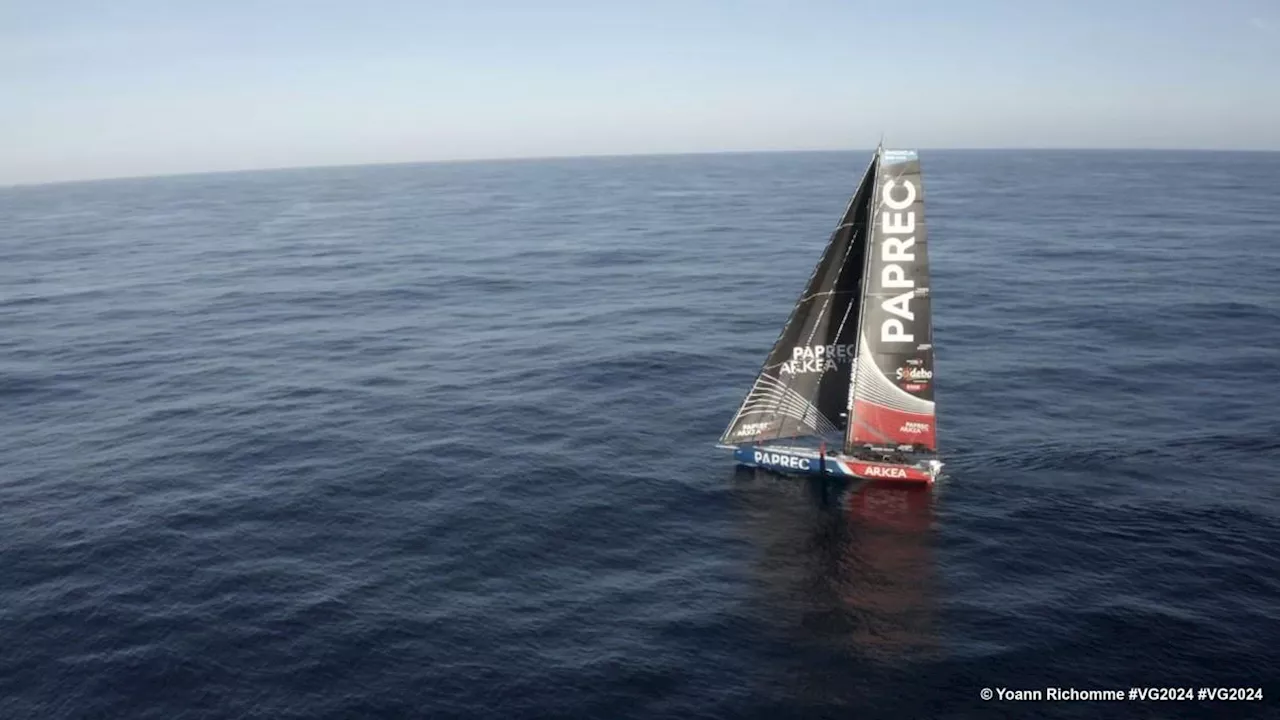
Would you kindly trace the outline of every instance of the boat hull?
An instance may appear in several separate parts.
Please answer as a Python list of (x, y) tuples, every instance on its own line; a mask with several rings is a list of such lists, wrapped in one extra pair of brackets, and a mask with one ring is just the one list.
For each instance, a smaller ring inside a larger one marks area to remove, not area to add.
[(781, 446), (742, 446), (734, 449), (735, 460), (741, 465), (760, 468), (786, 474), (848, 478), (921, 484), (934, 483), (943, 464), (935, 460), (917, 464), (904, 464), (865, 460), (837, 453), (822, 455), (809, 448)]

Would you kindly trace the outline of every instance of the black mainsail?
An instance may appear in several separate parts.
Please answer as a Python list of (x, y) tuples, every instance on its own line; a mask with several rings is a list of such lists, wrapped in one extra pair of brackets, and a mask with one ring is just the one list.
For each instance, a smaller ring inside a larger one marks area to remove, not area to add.
[(880, 156), (879, 151), (872, 160), (783, 329), (733, 420), (719, 439), (722, 446), (808, 436), (830, 438), (840, 444), (846, 430), (846, 412), (850, 396), (851, 370), (858, 350), (856, 341), (868, 234), (869, 213)]

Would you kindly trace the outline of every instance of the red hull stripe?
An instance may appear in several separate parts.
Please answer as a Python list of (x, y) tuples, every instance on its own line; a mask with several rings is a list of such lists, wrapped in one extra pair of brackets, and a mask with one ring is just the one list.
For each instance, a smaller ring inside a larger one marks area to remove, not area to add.
[(850, 460), (847, 464), (856, 476), (869, 479), (914, 482), (931, 482), (932, 479), (928, 471), (913, 467), (886, 463), (867, 463)]
[(885, 463), (865, 462), (828, 458), (828, 463), (833, 464), (836, 470), (843, 474), (864, 479), (870, 479), (913, 482), (932, 482), (932, 478), (928, 472), (914, 467)]

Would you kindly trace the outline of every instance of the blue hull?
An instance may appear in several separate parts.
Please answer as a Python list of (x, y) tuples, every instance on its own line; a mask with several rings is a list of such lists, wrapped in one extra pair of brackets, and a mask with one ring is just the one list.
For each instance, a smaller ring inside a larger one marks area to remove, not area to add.
[(739, 464), (751, 467), (756, 467), (786, 474), (817, 476), (846, 476), (839, 472), (834, 463), (821, 461), (818, 453), (799, 448), (784, 448), (753, 446), (742, 446), (734, 449), (734, 458)]
[(820, 454), (817, 450), (801, 447), (760, 445), (745, 445), (734, 448), (734, 458), (740, 465), (765, 469), (783, 474), (795, 475), (894, 481), (918, 483), (932, 483), (940, 472), (942, 464), (936, 460), (928, 460), (909, 465), (897, 463), (864, 460), (837, 453)]

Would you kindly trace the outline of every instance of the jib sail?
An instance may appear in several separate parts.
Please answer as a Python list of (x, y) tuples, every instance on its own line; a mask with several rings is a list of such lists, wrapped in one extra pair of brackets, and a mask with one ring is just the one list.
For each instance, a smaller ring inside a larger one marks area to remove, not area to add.
[(933, 376), (934, 364), (926, 229), (924, 219), (924, 193), (916, 151), (883, 150), (879, 162), (872, 205), (870, 241), (867, 247), (863, 304), (860, 314), (860, 341), (850, 400), (847, 450), (866, 445), (907, 444), (926, 450), (936, 450)]
[(795, 307), (740, 408), (719, 441), (726, 445), (788, 437), (831, 436), (838, 441), (843, 436), (851, 366), (857, 351), (856, 333), (867, 232), (868, 207), (872, 194), (876, 162), (873, 158)]

